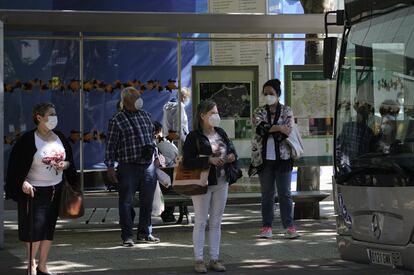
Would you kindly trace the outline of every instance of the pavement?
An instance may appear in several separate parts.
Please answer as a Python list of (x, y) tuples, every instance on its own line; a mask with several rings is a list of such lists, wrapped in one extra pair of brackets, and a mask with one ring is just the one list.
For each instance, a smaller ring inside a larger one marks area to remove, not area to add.
[[(226, 207), (222, 228), (221, 257), (227, 268), (226, 274), (344, 274), (412, 274), (411, 272), (390, 269), (386, 267), (348, 262), (341, 260), (336, 247), (336, 232), (332, 199), (328, 199), (320, 203), (321, 219), (296, 221), (301, 237), (292, 241), (284, 238), (278, 209), (275, 210), (274, 237), (269, 240), (259, 239), (258, 235), (261, 223), (260, 205), (230, 205)], [(163, 224), (159, 217), (154, 217), (153, 222), (154, 226), (153, 234), (161, 239), (160, 244), (138, 244), (130, 248), (121, 247), (121, 243), (117, 209), (98, 209), (88, 224), (84, 223), (94, 210), (86, 208), (86, 215), (79, 220), (59, 221), (55, 235), (55, 240), (50, 253), (48, 265), (51, 271), (61, 274), (109, 275), (150, 274), (193, 274), (192, 223), (187, 225)], [(25, 274), (25, 262), (27, 253), (24, 245), (18, 241), (15, 211), (5, 211), (5, 249), (0, 250), (0, 275)], [(320, 186), (322, 190), (328, 190), (330, 187), (329, 183)], [(204, 254), (208, 256), (208, 249), (206, 245)], [(106, 214), (105, 223), (101, 220)]]

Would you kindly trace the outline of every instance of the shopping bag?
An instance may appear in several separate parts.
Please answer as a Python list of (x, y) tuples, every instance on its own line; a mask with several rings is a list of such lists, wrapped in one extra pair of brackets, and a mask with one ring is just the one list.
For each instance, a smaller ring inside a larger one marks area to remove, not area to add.
[(165, 205), (164, 204), (164, 199), (162, 194), (161, 189), (158, 182), (156, 184), (156, 188), (154, 192), (154, 196), (152, 206), (152, 216), (159, 216), (164, 210)]
[(300, 134), (298, 126), (295, 124), (293, 124), (291, 132), (286, 141), (291, 149), (291, 156), (293, 160), (297, 160), (298, 159), (303, 155), (304, 151), (303, 143)]

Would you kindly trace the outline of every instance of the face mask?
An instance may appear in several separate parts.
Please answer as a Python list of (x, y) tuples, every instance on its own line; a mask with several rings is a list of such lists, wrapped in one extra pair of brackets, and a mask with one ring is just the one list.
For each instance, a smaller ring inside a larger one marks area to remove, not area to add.
[(187, 105), (191, 102), (190, 101), (189, 99), (185, 99), (183, 102), (184, 106), (189, 106)]
[(218, 127), (220, 124), (220, 120), (221, 120), (219, 115), (217, 114), (213, 114), (209, 117), (208, 121), (210, 125), (214, 127)]
[(45, 123), (46, 127), (50, 130), (52, 130), (57, 126), (58, 120), (57, 116), (48, 116), (48, 121)]
[(389, 136), (390, 135), (392, 131), (392, 127), (388, 124), (383, 124), (382, 126), (381, 124), (381, 129), (383, 133), (385, 136)]
[(272, 104), (276, 103), (277, 99), (277, 97), (273, 95), (267, 95), (265, 96), (266, 102), (266, 104), (269, 105), (274, 105)]
[(135, 101), (134, 106), (136, 110), (140, 110), (143, 106), (143, 102), (142, 98), (139, 98)]

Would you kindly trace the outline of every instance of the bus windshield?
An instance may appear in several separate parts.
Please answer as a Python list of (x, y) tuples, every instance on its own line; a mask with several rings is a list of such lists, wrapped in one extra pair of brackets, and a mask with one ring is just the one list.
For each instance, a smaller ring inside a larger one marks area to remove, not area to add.
[(337, 183), (351, 185), (378, 186), (401, 186), (414, 185), (414, 7), (399, 10), (352, 25), (351, 29), (343, 44), (346, 48), (338, 76), (338, 90), (336, 103), (335, 160), (335, 172)]

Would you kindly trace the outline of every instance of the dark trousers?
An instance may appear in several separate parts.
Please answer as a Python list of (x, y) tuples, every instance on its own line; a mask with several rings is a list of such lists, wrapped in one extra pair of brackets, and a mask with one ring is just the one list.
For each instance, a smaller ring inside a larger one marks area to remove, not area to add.
[(274, 215), (275, 183), (277, 188), (281, 219), (284, 229), (293, 226), (293, 219), (292, 215), (293, 203), (291, 195), (291, 171), (285, 172), (280, 172), (277, 165), (277, 161), (265, 160), (263, 164), (263, 167), (259, 174), (260, 184), (261, 184), (262, 202), (261, 201), (262, 219), (263, 227), (272, 227), (272, 224)]
[(118, 168), (119, 192), (119, 213), (121, 229), (121, 237), (124, 241), (129, 238), (133, 238), (133, 229), (135, 214), (133, 201), (136, 191), (139, 191), (139, 200), (140, 204), (138, 232), (138, 236), (147, 236), (152, 234), (151, 216), (153, 199), (156, 185), (156, 177), (154, 163), (148, 165), (136, 164), (120, 164)]

